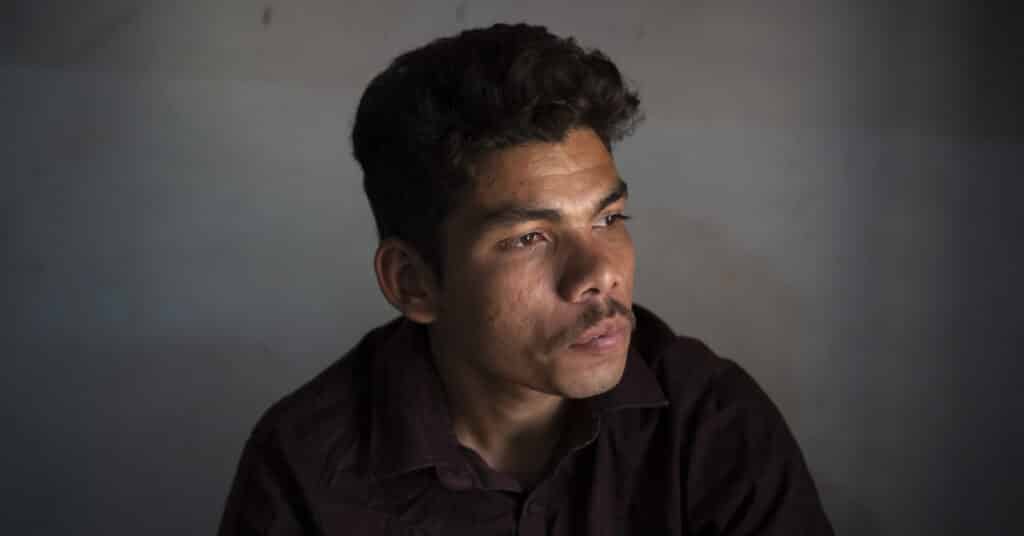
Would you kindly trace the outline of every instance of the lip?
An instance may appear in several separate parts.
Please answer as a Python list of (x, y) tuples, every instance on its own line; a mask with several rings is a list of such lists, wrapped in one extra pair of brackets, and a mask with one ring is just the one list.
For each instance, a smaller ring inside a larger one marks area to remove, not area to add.
[(627, 332), (628, 324), (621, 318), (605, 320), (582, 334), (570, 345), (570, 349), (589, 351), (602, 351), (618, 347), (623, 342)]

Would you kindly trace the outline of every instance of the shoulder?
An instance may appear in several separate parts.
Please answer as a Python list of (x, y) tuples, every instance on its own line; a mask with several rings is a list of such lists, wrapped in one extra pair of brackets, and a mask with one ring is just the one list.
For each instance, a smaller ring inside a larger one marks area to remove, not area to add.
[(798, 445), (778, 409), (752, 377), (735, 362), (718, 356), (706, 345), (697, 339), (677, 335), (662, 321), (647, 310), (635, 308), (640, 342), (645, 348), (638, 348), (665, 391), (671, 413), (671, 428), (681, 446), (683, 483), (686, 516), (695, 533), (724, 533), (731, 526), (736, 534), (833, 534), (832, 530), (821, 506), (815, 486)]
[(771, 405), (770, 400), (754, 379), (735, 361), (718, 355), (704, 342), (694, 337), (676, 334), (664, 321), (649, 310), (641, 306), (634, 306), (638, 326), (634, 335), (637, 350), (659, 381), (674, 410), (688, 412), (719, 409), (733, 405)]
[(350, 457), (359, 440), (366, 432), (365, 418), (368, 414), (372, 387), (370, 365), (374, 351), (394, 329), (396, 322), (391, 322), (366, 333), (354, 347), (313, 378), (273, 404), (261, 415), (252, 429), (249, 443), (253, 448), (271, 444), (289, 458), (326, 461), (328, 456), (336, 463), (339, 457)]

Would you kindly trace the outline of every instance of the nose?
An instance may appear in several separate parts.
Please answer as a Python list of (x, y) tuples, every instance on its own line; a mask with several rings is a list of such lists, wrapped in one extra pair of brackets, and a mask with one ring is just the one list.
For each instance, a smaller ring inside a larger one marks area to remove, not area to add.
[(558, 286), (561, 297), (572, 303), (580, 303), (597, 298), (603, 298), (622, 283), (621, 262), (617, 262), (610, 248), (600, 240), (591, 238), (581, 238), (572, 242), (573, 246), (566, 251)]

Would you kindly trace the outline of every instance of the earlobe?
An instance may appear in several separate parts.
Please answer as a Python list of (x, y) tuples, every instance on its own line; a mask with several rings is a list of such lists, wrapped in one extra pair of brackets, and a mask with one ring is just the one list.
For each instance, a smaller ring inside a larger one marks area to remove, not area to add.
[(436, 319), (437, 289), (432, 272), (417, 251), (406, 243), (398, 239), (390, 238), (380, 241), (374, 259), (374, 266), (379, 287), (387, 301), (405, 316), (416, 323), (429, 324)]

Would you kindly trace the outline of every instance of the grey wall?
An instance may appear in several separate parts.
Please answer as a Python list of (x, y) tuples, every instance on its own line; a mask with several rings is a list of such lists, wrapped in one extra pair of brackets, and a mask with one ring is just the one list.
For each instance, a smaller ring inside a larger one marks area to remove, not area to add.
[(399, 52), (466, 27), (521, 19), (544, 24), (609, 53), (642, 91), (649, 120), (615, 154), (630, 185), (638, 252), (637, 301), (746, 366), (780, 404), (802, 445), (840, 534), (1021, 534), (1021, 416), (1019, 208), (1024, 147), (1016, 99), (1021, 51), (1009, 11), (921, 3), (882, 7), (866, 2), (652, 2), (630, 7), (620, 2), (353, 2), (111, 2), (10, 2), (0, 25), (0, 163), (4, 258), (2, 356), (2, 521), (9, 534), (199, 534), (213, 531), (244, 439), (261, 410), (341, 355), (362, 333), (394, 315), (379, 296), (370, 268), (375, 234), (346, 138), (357, 98), (370, 77)]

